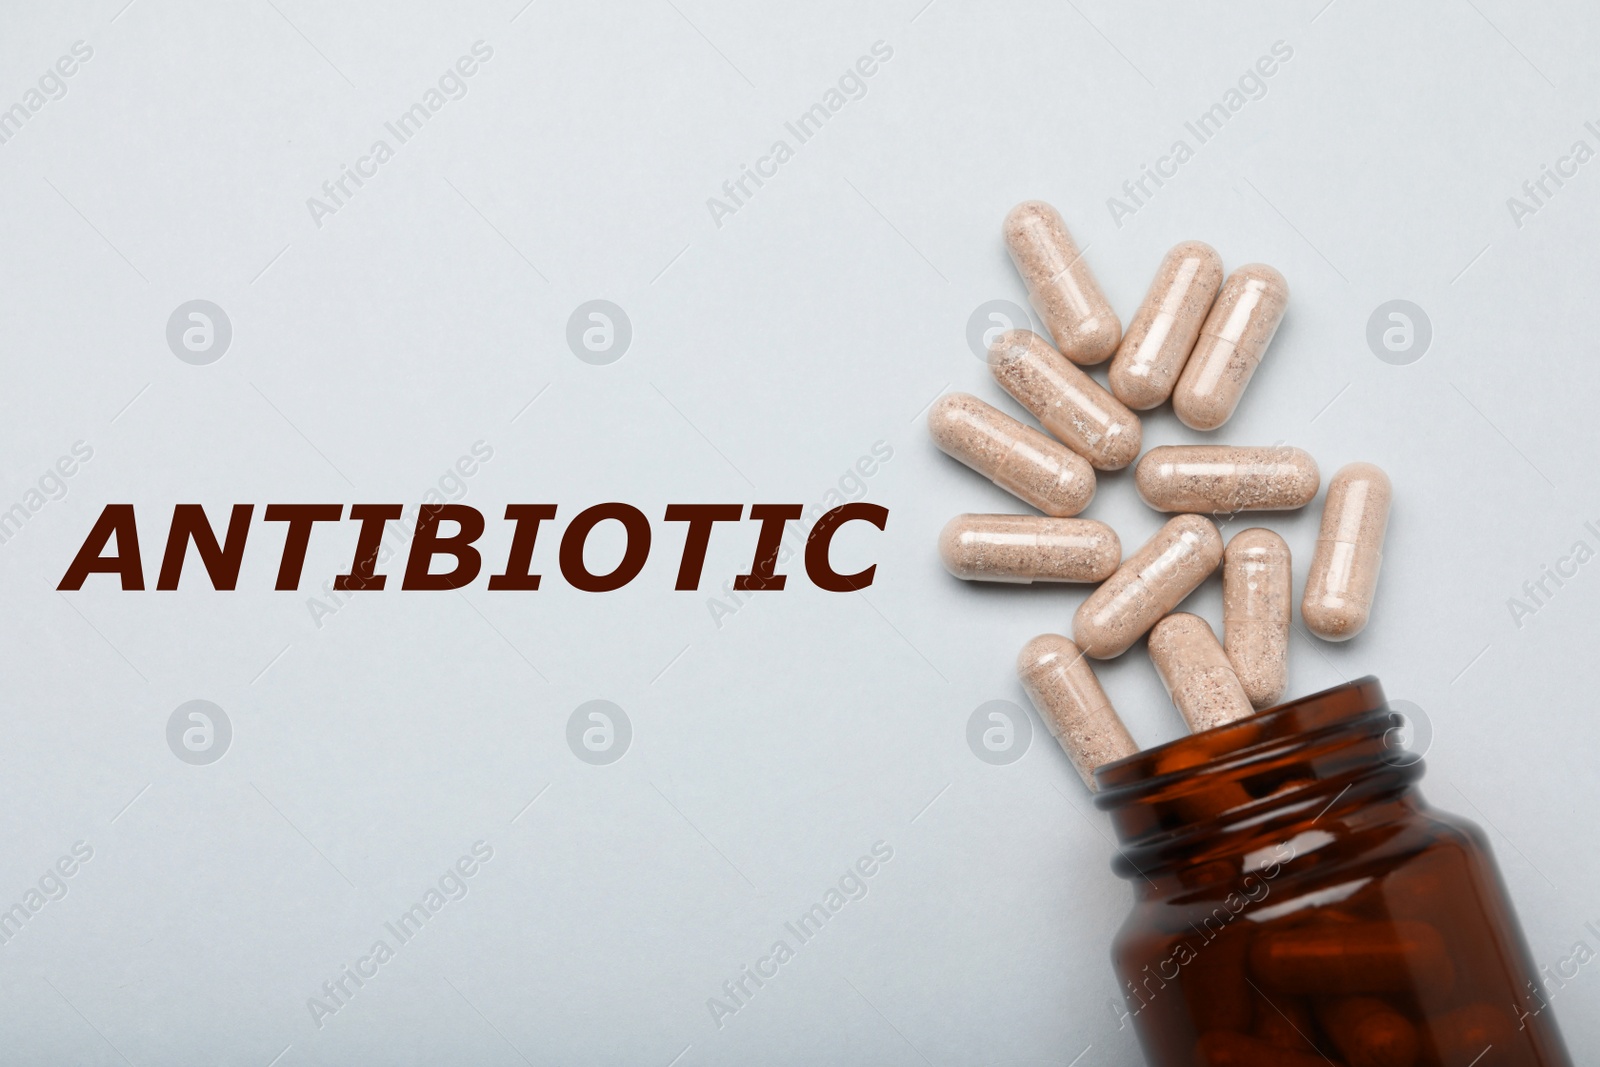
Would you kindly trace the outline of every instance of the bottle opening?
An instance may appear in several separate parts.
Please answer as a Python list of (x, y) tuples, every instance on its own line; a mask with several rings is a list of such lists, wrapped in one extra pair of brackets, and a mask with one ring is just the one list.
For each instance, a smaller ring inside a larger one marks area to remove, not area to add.
[(1152, 869), (1218, 855), (1228, 849), (1229, 839), (1254, 836), (1271, 824), (1304, 821), (1321, 809), (1369, 801), (1385, 792), (1400, 792), (1422, 775), (1420, 762), (1394, 760), (1388, 737), (1396, 724), (1378, 680), (1370, 676), (1271, 708), (1257, 715), (1163, 745), (1099, 768), (1096, 806), (1108, 811), (1123, 847), (1118, 873), (1144, 874)]

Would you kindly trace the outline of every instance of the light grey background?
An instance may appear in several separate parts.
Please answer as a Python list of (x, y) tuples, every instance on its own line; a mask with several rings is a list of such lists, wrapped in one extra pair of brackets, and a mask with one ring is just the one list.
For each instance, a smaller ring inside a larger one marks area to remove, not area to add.
[[(1538, 963), (1557, 968), (1600, 917), (1592, 699), (1600, 562), (1590, 562), (1517, 626), (1507, 603), (1580, 540), (1600, 549), (1592, 329), (1600, 161), (1590, 162), (1518, 225), (1507, 202), (1600, 120), (1596, 14), (1579, 2), (999, 3), (468, 2), (445, 5), (110, 0), (7, 5), (0, 37), (0, 108), (18, 101), (80, 39), (94, 55), (0, 150), (1, 509), (11, 507), (81, 440), (94, 455), (0, 547), (5, 708), (0, 730), (0, 904), (18, 901), (80, 840), (94, 855), (0, 952), (0, 1042), (12, 1062), (107, 1064), (566, 1063), (1139, 1064), (1105, 954), (1129, 895), (1108, 869), (1107, 825), (1038, 723), (1021, 760), (993, 766), (968, 749), (968, 717), (988, 700), (1023, 702), (1012, 657), (1030, 635), (1067, 627), (1080, 590), (965, 587), (942, 573), (932, 545), (950, 514), (1018, 505), (927, 442), (921, 412), (943, 390), (964, 389), (1011, 407), (964, 342), (969, 314), (988, 299), (1024, 299), (997, 235), (1006, 208), (1032, 196), (1060, 205), (1125, 321), (1165, 248), (1188, 237), (1282, 269), (1294, 289), (1287, 321), (1222, 441), (1303, 445), (1331, 472), (1353, 458), (1383, 464), (1398, 488), (1379, 603), (1369, 630), (1343, 647), (1294, 641), (1291, 690), (1301, 694), (1370, 672), (1423, 711), (1432, 734), (1427, 795), (1488, 829)], [(864, 483), (891, 521), (841, 537), (841, 560), (880, 565), (865, 595), (824, 594), (797, 580), (716, 620), (707, 600), (749, 561), (755, 524), (718, 531), (701, 593), (671, 592), (682, 534), (662, 523), (646, 573), (619, 593), (579, 595), (552, 576), (538, 593), (369, 593), (315, 619), (309, 601), (349, 560), (355, 524), (318, 529), (300, 593), (271, 592), (282, 534), (257, 518), (237, 593), (212, 592), (192, 559), (178, 593), (122, 593), (104, 576), (71, 595), (53, 589), (104, 504), (136, 503), (151, 586), (172, 503), (203, 502), (219, 524), (233, 502), (416, 502), (480, 441), (494, 450), (464, 491), (491, 519), (485, 573), (504, 559), (506, 502), (560, 504), (536, 558), (549, 576), (563, 521), (593, 502), (820, 502), (879, 441), (893, 453)], [(306, 1005), (480, 839), (494, 858), (319, 1029)], [(878, 841), (894, 852), (853, 900), (719, 1028), (706, 1005)], [(480, 39), (494, 55), (337, 213), (314, 224), (306, 204)], [(894, 53), (837, 115), (719, 228), (706, 205), (879, 40)], [(1118, 227), (1106, 205), (1281, 40), (1294, 54), (1178, 174)], [(1103, 670), (1105, 685), (1143, 744), (1174, 739), (1181, 727), (1140, 647)], [(1434, 340), (1419, 362), (1391, 366), (1367, 348), (1368, 316), (1392, 298), (1424, 308)], [(168, 315), (193, 298), (224, 308), (234, 335), (221, 360), (195, 367), (167, 348)], [(568, 316), (592, 298), (624, 308), (634, 336), (621, 360), (593, 366), (567, 349)], [(568, 716), (588, 700), (614, 701), (633, 727), (623, 758), (592, 766), (567, 747)], [(191, 699), (215, 702), (233, 727), (224, 758), (195, 766), (168, 749), (168, 716)], [(1600, 974), (1582, 966), (1554, 1000), (1577, 1062), (1600, 1057)], [(1130, 551), (1160, 524), (1122, 475), (1105, 477), (1089, 515), (1115, 524)], [(1317, 508), (1279, 522), (1304, 576)], [(1147, 445), (1197, 440), (1165, 410), (1145, 420)], [(1189, 603), (1219, 621), (1217, 581)]]

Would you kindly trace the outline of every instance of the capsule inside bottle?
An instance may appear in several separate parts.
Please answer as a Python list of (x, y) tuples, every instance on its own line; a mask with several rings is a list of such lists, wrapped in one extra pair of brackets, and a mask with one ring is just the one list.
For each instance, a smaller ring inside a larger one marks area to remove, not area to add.
[(1028, 330), (1008, 330), (999, 335), (989, 349), (990, 370), (999, 384), (1038, 419), (1047, 431), (1100, 470), (1115, 470), (1126, 466), (1138, 456), (1143, 432), (1138, 417), (1078, 367), (1069, 362), (1038, 335)]
[(1045, 582), (1100, 582), (1116, 570), (1121, 558), (1121, 545), (1113, 528), (1096, 520), (1001, 514), (962, 514), (949, 521), (938, 539), (941, 558), (949, 573), (964, 580), (1022, 583)]
[(1329, 1061), (1320, 1055), (1285, 1049), (1247, 1035), (1223, 1031), (1218, 1031), (1202, 1035), (1196, 1049), (1196, 1062), (1207, 1067), (1328, 1067)]
[(1187, 240), (1171, 249), (1163, 260), (1145, 298), (1126, 331), (1108, 374), (1112, 393), (1134, 410), (1148, 410), (1167, 401), (1189, 356), (1224, 278), (1222, 260), (1215, 250), (1203, 242)]
[(1319, 1022), (1347, 1063), (1373, 1067), (1413, 1067), (1422, 1051), (1422, 1044), (1416, 1026), (1384, 1000), (1371, 997), (1348, 997), (1319, 1002), (1316, 1012)]
[(928, 418), (929, 430), (938, 448), (1047, 515), (1063, 517), (1075, 516), (1089, 505), (1096, 492), (1096, 476), (1088, 461), (1064, 445), (968, 393), (952, 393), (934, 403)]
[(1252, 973), (1267, 989), (1296, 995), (1333, 996), (1406, 993), (1416, 986), (1446, 994), (1454, 986), (1455, 970), (1441, 935), (1432, 925), (1418, 920), (1370, 922), (1320, 922), (1287, 929), (1263, 931), (1251, 945), (1250, 966)]

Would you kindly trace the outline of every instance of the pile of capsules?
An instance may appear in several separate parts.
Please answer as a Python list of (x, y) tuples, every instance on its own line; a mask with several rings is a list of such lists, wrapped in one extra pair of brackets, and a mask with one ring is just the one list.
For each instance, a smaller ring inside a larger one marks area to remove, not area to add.
[[(1286, 686), (1292, 591), (1290, 549), (1279, 535), (1265, 528), (1244, 529), (1225, 544), (1211, 516), (1302, 508), (1316, 497), (1322, 478), (1313, 457), (1297, 447), (1171, 446), (1152, 448), (1137, 464), (1134, 483), (1146, 504), (1175, 516), (1125, 561), (1116, 531), (1100, 521), (1075, 518), (1094, 499), (1097, 471), (1121, 470), (1139, 457), (1143, 435), (1136, 411), (1153, 409), (1170, 399), (1177, 417), (1193, 430), (1214, 431), (1230, 418), (1278, 328), (1288, 302), (1288, 283), (1270, 266), (1248, 263), (1225, 278), (1219, 254), (1202, 242), (1183, 242), (1168, 252), (1126, 334), (1054, 207), (1032, 200), (1014, 207), (1004, 222), (1004, 240), (1055, 346), (1030, 330), (1005, 330), (987, 352), (993, 376), (1049, 433), (1043, 433), (964, 392), (941, 397), (929, 413), (930, 432), (941, 449), (1045, 514), (960, 514), (942, 530), (939, 549), (945, 565), (957, 578), (982, 581), (1100, 583), (1075, 613), (1071, 638), (1049, 633), (1030, 640), (1019, 655), (1018, 672), (1032, 701), (1092, 791), (1094, 768), (1136, 754), (1137, 747), (1086, 660), (1119, 657), (1149, 632), (1149, 654), (1179, 713), (1195, 733), (1237, 720), (1280, 702)], [(1372, 605), (1391, 500), (1390, 480), (1374, 465), (1356, 462), (1340, 469), (1328, 485), (1317, 543), (1300, 607), (1305, 628), (1327, 641), (1349, 640), (1365, 626)], [(1173, 610), (1219, 567), (1223, 566), (1223, 641), (1202, 618)], [(1110, 359), (1109, 391), (1082, 370)]]

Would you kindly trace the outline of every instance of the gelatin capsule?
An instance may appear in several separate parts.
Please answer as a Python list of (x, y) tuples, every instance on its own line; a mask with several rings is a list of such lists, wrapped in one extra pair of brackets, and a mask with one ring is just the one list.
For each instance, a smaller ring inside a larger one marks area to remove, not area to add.
[(1392, 497), (1391, 482), (1381, 469), (1369, 463), (1352, 463), (1340, 469), (1329, 483), (1316, 547), (1311, 563), (1301, 607), (1302, 617), (1309, 631), (1329, 641), (1346, 641), (1360, 632), (1368, 622), (1382, 559), (1382, 546), (1388, 521)]
[(1073, 635), (1077, 645), (1093, 658), (1110, 659), (1122, 654), (1216, 570), (1223, 553), (1222, 540), (1213, 522), (1199, 515), (1182, 515), (1173, 517), (1081, 604), (1074, 617)]
[(1492, 1058), (1485, 1058), (1483, 1053), (1492, 1046), (1504, 1056), (1510, 1055), (1516, 1041), (1516, 1026), (1504, 1009), (1490, 1003), (1475, 1003), (1430, 1018), (1425, 1025), (1437, 1060), (1446, 1065), (1494, 1062)]
[(1223, 262), (1215, 250), (1203, 242), (1189, 241), (1178, 244), (1166, 254), (1141, 305), (1125, 333), (1109, 371), (1110, 391), (1132, 409), (1143, 410), (1157, 407), (1169, 398), (1223, 281)]
[[(1174, 809), (1183, 819), (1194, 822), (1205, 822), (1256, 800), (1238, 781), (1214, 781), (1202, 789), (1174, 798)], [(1219, 860), (1208, 871), (1204, 865), (1193, 870), (1195, 877), (1191, 884), (1200, 885), (1236, 881), (1240, 875), (1238, 864), (1227, 860)], [(1167, 774), (1195, 765), (1185, 757), (1175, 757), (1159, 760), (1156, 774)]]
[(953, 576), (966, 580), (1023, 583), (1042, 581), (1067, 582), (1100, 582), (1114, 572), (1121, 560), (1121, 545), (1113, 528), (1096, 520), (1003, 514), (962, 514), (949, 521), (939, 537), (939, 551), (944, 565)]
[(1270, 990), (1296, 995), (1343, 996), (1361, 994), (1407, 993), (1417, 988), (1442, 995), (1454, 986), (1454, 968), (1439, 932), (1432, 926), (1420, 921), (1362, 921), (1345, 923), (1319, 923), (1278, 930), (1263, 930), (1253, 941), (1250, 956), (1250, 970)]
[(1237, 920), (1213, 933), (1208, 925), (1203, 934), (1211, 939), (1193, 942), (1193, 957), (1183, 964), (1182, 975), (1184, 994), (1192, 1018), (1204, 1021), (1208, 1028), (1243, 1032), (1250, 1028), (1254, 1007), (1254, 997), (1245, 974), (1245, 958), (1249, 948), (1251, 931), (1248, 923)]
[(989, 349), (990, 368), (999, 384), (1038, 419), (1047, 431), (1100, 470), (1117, 470), (1131, 463), (1138, 456), (1143, 432), (1138, 417), (1078, 367), (1069, 362), (1038, 335), (1028, 330), (1008, 330), (999, 335)]
[(1012, 259), (1027, 288), (1031, 302), (1063, 355), (1079, 365), (1095, 365), (1107, 360), (1116, 351), (1122, 335), (1121, 324), (1078, 249), (1058, 210), (1044, 201), (1028, 201), (1017, 205), (1006, 216), (1002, 233)]
[(939, 399), (929, 413), (928, 426), (938, 448), (1049, 516), (1074, 517), (1091, 503), (1097, 489), (1094, 471), (1087, 461), (1064, 445), (968, 393), (953, 393)]
[(1383, 1000), (1369, 997), (1350, 997), (1321, 1002), (1316, 1009), (1316, 1015), (1324, 1030), (1349, 1067), (1413, 1067), (1421, 1052), (1421, 1041), (1415, 1025)]
[(1063, 635), (1047, 634), (1036, 636), (1022, 649), (1017, 662), (1018, 675), (1031, 700), (1052, 735), (1056, 737), (1091, 792), (1097, 788), (1093, 778), (1095, 768), (1136, 754), (1138, 749), (1080, 650)]
[(1228, 542), (1223, 563), (1224, 649), (1253, 708), (1264, 709), (1280, 702), (1287, 686), (1287, 656), (1292, 610), (1291, 550), (1278, 534), (1263, 528), (1251, 528), (1236, 535)]
[(1311, 1036), (1316, 1032), (1309, 1005), (1301, 999), (1283, 996), (1269, 997), (1258, 995), (1255, 1002), (1253, 1036), (1282, 1049), (1311, 1054), (1318, 1052)]
[(1197, 430), (1215, 430), (1230, 418), (1282, 320), (1289, 296), (1287, 282), (1277, 270), (1264, 264), (1250, 264), (1239, 268), (1225, 280), (1172, 395), (1174, 411), (1185, 425)]
[(1329, 1067), (1329, 1061), (1319, 1055), (1284, 1049), (1244, 1034), (1219, 1031), (1205, 1034), (1200, 1038), (1196, 1048), (1196, 1062), (1204, 1067)]
[(1193, 614), (1177, 613), (1164, 618), (1150, 631), (1149, 654), (1170, 697), (1192, 732), (1198, 733), (1250, 716), (1254, 710), (1221, 645), (1206, 622)]
[(1146, 504), (1159, 511), (1210, 514), (1231, 514), (1242, 511), (1274, 511), (1299, 509), (1313, 500), (1320, 486), (1320, 473), (1314, 458), (1304, 450), (1287, 446), (1245, 447), (1203, 445), (1195, 446), (1160, 446), (1143, 455), (1135, 470), (1135, 487)]

